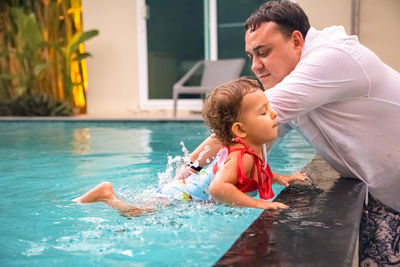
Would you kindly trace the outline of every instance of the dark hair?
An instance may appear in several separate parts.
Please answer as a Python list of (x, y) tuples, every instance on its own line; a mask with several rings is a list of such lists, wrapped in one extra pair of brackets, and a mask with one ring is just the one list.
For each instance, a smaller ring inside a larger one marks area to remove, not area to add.
[(290, 37), (293, 31), (297, 30), (300, 31), (304, 39), (310, 27), (309, 19), (301, 7), (297, 4), (287, 0), (283, 0), (281, 1), (270, 1), (265, 3), (258, 8), (247, 20), (245, 26), (245, 30), (255, 31), (262, 23), (267, 22), (275, 22), (282, 34), (286, 37)]
[(229, 82), (223, 84), (214, 89), (207, 98), (203, 106), (202, 115), (206, 124), (215, 135), (218, 140), (224, 145), (229, 145), (233, 143), (232, 140), (235, 137), (232, 132), (232, 125), (239, 120), (241, 104), (244, 96), (249, 93), (251, 93), (261, 89), (256, 80), (243, 77), (242, 78)]

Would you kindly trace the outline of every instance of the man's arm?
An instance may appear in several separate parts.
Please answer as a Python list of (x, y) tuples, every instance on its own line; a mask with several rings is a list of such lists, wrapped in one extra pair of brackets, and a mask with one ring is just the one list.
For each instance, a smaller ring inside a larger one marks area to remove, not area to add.
[(283, 123), (288, 122), (321, 106), (327, 104), (367, 96), (369, 87), (369, 82), (363, 70), (356, 60), (343, 50), (337, 48), (331, 47), (312, 52), (299, 62), (295, 69), (277, 85), (270, 89), (265, 91), (273, 109), (278, 113), (278, 122)]

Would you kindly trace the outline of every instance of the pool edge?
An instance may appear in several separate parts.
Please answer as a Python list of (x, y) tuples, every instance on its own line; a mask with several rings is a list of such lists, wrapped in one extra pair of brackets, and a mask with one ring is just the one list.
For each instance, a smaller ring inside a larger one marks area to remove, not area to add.
[(213, 266), (358, 266), (358, 233), (362, 209), (364, 202), (366, 187), (362, 182), (356, 179), (340, 178), (318, 155), (307, 167), (311, 172), (311, 177), (315, 178), (312, 184), (299, 184), (284, 189), (275, 200), (289, 205), (290, 209), (279, 212), (264, 211), (241, 235), (227, 252)]

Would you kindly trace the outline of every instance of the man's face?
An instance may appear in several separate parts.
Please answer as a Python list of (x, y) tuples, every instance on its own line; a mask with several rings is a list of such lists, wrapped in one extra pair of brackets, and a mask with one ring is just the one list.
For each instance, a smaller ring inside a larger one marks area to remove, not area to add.
[(251, 69), (263, 85), (264, 89), (269, 89), (271, 88), (283, 80), (295, 67), (299, 61), (304, 42), (300, 32), (294, 31), (290, 37), (286, 37), (280, 32), (276, 23), (274, 22), (263, 22), (254, 32), (247, 31), (245, 36), (246, 52), (249, 57), (252, 61), (252, 65)]

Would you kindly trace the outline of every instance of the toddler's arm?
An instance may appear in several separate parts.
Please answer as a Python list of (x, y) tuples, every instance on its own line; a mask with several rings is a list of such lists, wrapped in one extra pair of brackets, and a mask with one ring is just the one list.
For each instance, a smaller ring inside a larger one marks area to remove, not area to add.
[[(265, 200), (253, 198), (242, 192), (234, 185), (237, 183), (237, 169), (236, 156), (228, 158), (223, 168), (218, 171), (209, 188), (209, 191), (213, 198), (222, 203), (229, 205), (274, 210), (281, 209), (289, 207), (279, 202), (273, 202)], [(246, 173), (250, 173), (252, 166), (253, 162), (252, 157), (244, 155), (243, 160), (244, 166)]]
[[(205, 147), (208, 146), (210, 147), (209, 151), (198, 161), (199, 165), (199, 166), (203, 167), (208, 164), (207, 161), (208, 159), (210, 163), (213, 159), (214, 159), (221, 147), (222, 146), (219, 140), (212, 135), (210, 135), (207, 139), (202, 142), (190, 155), (190, 159), (192, 162), (196, 161), (199, 157), (200, 153), (205, 150)], [(175, 179), (185, 179), (192, 174), (197, 172), (189, 167), (190, 166), (183, 166), (177, 170), (176, 174)]]

